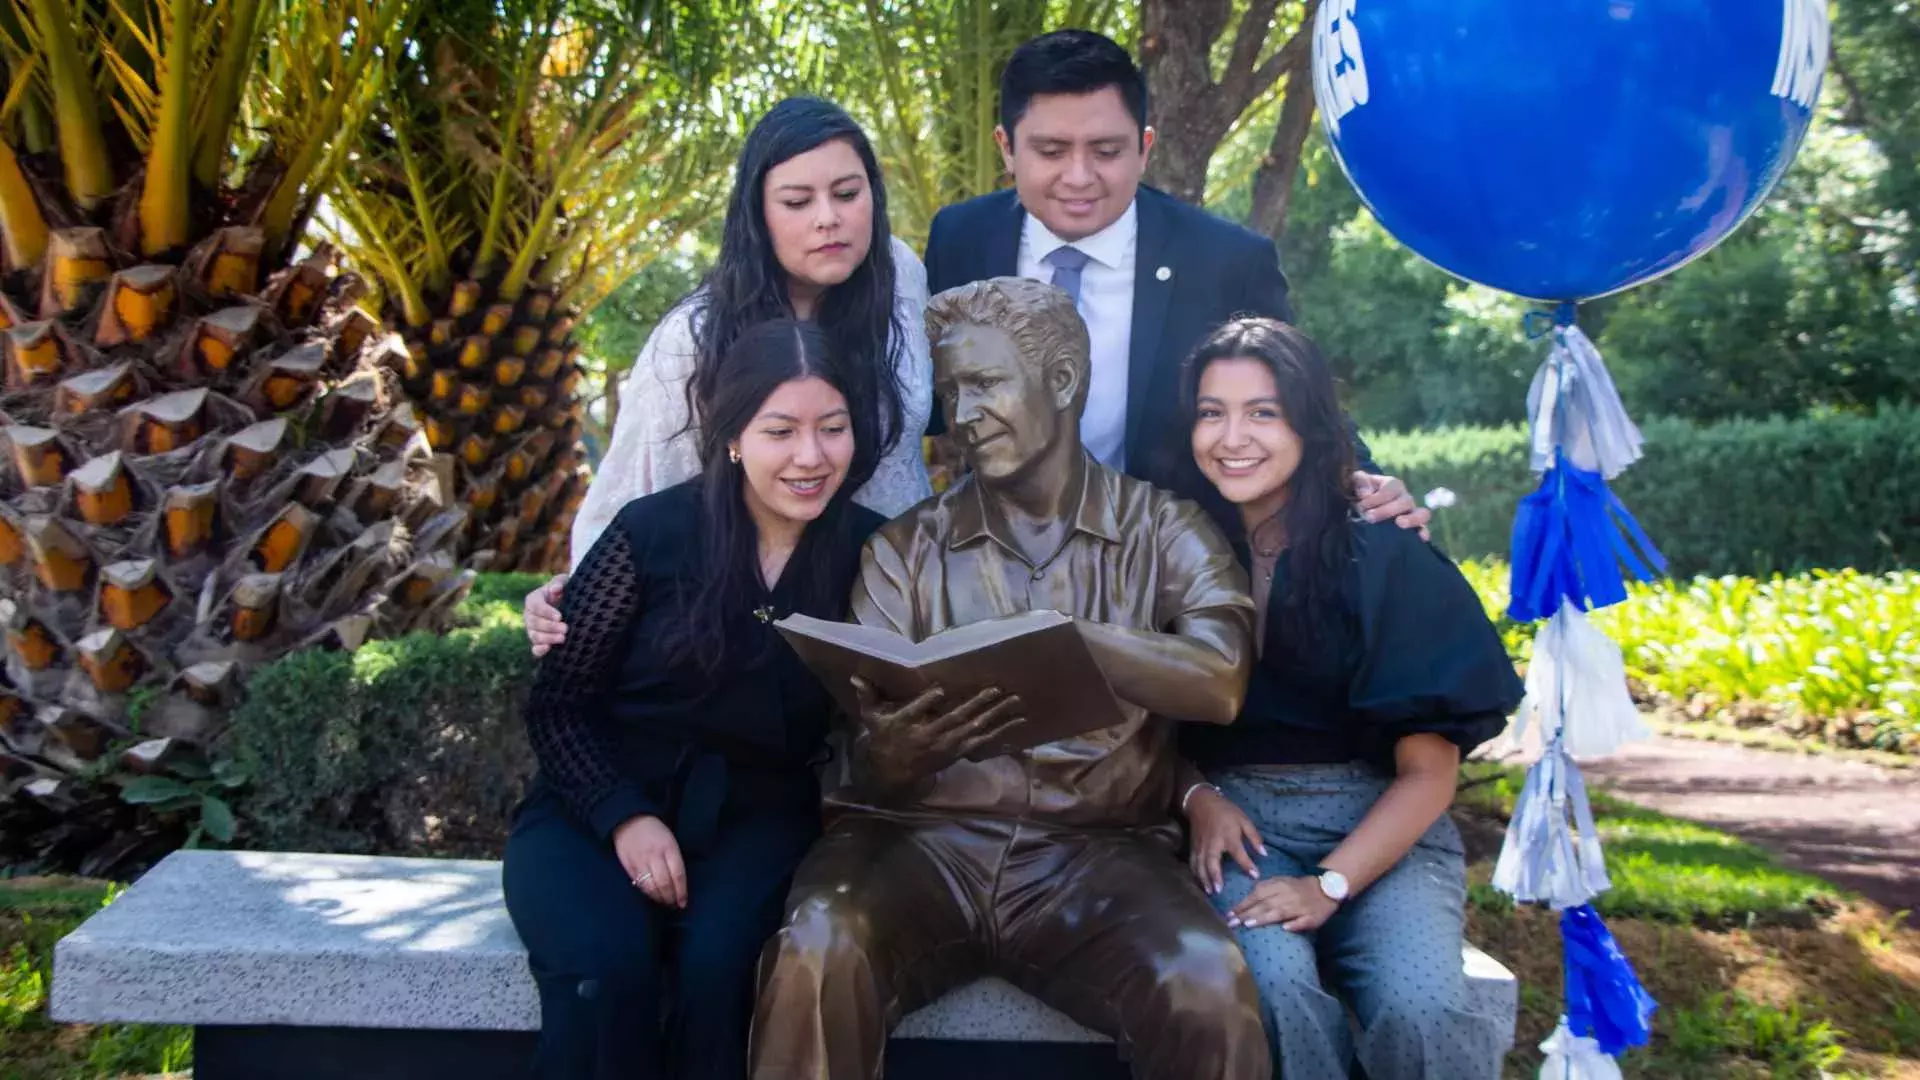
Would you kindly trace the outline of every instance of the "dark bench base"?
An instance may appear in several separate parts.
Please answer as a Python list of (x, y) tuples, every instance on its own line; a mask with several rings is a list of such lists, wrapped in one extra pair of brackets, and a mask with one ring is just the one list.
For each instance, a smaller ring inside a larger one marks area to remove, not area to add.
[[(201, 1026), (195, 1028), (194, 1071), (195, 1080), (528, 1080), (535, 1036), (532, 1032), (443, 1031), (275, 1026)], [(997, 1080), (1125, 1080), (1129, 1073), (1109, 1044), (975, 1042), (951, 1040), (895, 1040), (888, 1046), (887, 1075), (908, 1080), (976, 1080), (987, 1075)]]

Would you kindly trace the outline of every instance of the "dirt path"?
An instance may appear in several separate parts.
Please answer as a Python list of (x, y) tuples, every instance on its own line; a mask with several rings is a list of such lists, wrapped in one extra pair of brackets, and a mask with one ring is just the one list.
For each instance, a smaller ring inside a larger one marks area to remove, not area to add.
[(1713, 825), (1772, 850), (1787, 864), (1853, 889), (1893, 910), (1907, 910), (1920, 923), (1920, 769), (1889, 769), (1844, 759), (1780, 753), (1691, 739), (1657, 738), (1631, 745), (1607, 759), (1581, 765), (1591, 783), (1661, 812)]

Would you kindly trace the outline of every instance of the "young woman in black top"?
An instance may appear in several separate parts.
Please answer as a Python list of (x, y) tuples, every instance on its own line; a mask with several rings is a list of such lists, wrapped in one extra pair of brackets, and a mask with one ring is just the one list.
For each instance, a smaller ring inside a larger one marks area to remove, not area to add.
[(700, 477), (629, 502), (594, 544), (565, 592), (566, 640), (543, 658), (526, 707), (528, 732), (540, 769), (508, 840), (503, 869), (507, 907), (528, 951), (543, 1007), (536, 1075), (556, 1079), (668, 1077), (735, 1080), (743, 1076), (755, 963), (763, 942), (778, 926), (790, 874), (820, 829), (817, 777), (831, 710), (830, 697), (770, 625), (791, 612), (842, 619), (863, 543), (882, 520), (850, 500), (875, 467), (879, 410), (814, 325), (778, 319), (745, 330), (723, 357), (702, 417)]
[[(1183, 380), (1195, 464), (1224, 499), (1221, 516), (1252, 575), (1261, 649), (1241, 715), (1231, 727), (1181, 726), (1182, 751), (1197, 769), (1182, 786), (1182, 807), (1191, 828), (1193, 871), (1238, 932), (1270, 1013), (1278, 1076), (1345, 1077), (1356, 1057), (1371, 1080), (1443, 1080), (1498, 1077), (1504, 1047), (1498, 1020), (1462, 1008), (1462, 929), (1465, 880), (1461, 839), (1447, 815), (1462, 755), (1499, 731), (1524, 690), (1479, 600), (1451, 561), (1412, 532), (1355, 520), (1352, 435), (1338, 407), (1331, 375), (1313, 343), (1295, 328), (1267, 318), (1230, 321), (1197, 348)], [(1355, 1045), (1341, 1001), (1321, 987), (1319, 971), (1330, 973), (1361, 1023)]]

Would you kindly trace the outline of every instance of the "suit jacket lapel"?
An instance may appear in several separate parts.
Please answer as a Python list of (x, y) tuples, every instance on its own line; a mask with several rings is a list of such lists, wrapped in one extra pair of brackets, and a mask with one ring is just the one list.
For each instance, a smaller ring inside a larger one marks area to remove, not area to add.
[(1174, 284), (1173, 279), (1161, 280), (1157, 271), (1166, 264), (1170, 225), (1165, 205), (1143, 188), (1136, 197), (1137, 236), (1134, 269), (1134, 288), (1130, 335), (1126, 441), (1129, 466), (1133, 468), (1141, 449), (1141, 426), (1145, 408), (1153, 389), (1153, 377), (1160, 360), (1160, 342)]

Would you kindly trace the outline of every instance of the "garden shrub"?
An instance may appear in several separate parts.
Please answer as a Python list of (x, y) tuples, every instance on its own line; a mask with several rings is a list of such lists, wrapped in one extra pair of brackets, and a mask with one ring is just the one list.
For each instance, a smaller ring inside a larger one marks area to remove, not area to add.
[(226, 752), (248, 765), (254, 782), (236, 800), (242, 827), (236, 846), (259, 849), (498, 857), (510, 813), (534, 767), (520, 711), (535, 668), (519, 618), (520, 599), (539, 579), (523, 575), (483, 575), (463, 610), (463, 626), (442, 637), (420, 634), (367, 644), (355, 652), (306, 651), (255, 672), (227, 737)]

